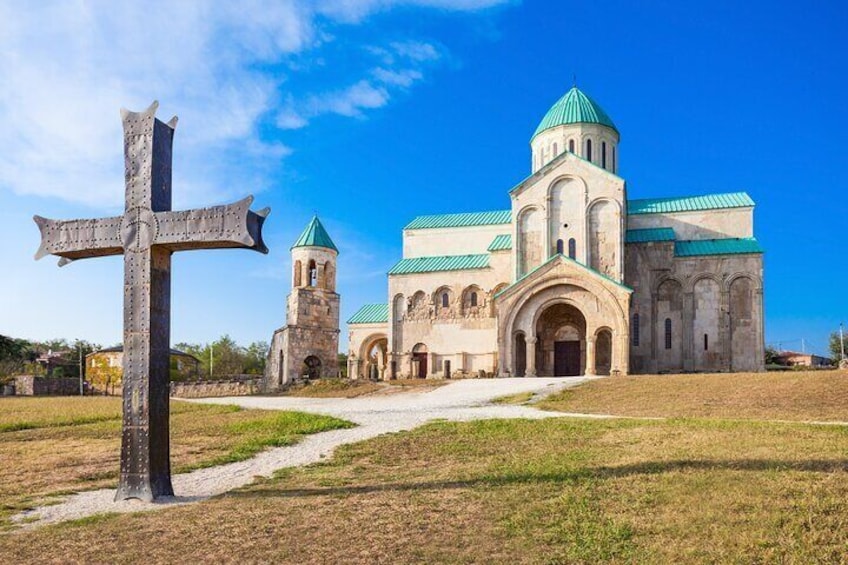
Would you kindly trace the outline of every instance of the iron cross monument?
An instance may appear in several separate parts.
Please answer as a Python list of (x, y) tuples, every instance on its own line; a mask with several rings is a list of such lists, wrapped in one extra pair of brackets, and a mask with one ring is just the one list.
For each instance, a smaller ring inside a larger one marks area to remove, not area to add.
[(148, 109), (138, 113), (122, 110), (125, 164), (125, 213), (118, 217), (57, 221), (34, 216), (43, 238), (35, 259), (51, 254), (61, 257), (60, 266), (77, 259), (124, 254), (123, 415), (120, 479), (115, 500), (134, 498), (150, 501), (163, 496), (173, 496), (170, 468), (169, 431), (170, 281), (171, 254), (176, 251), (221, 248), (245, 248), (267, 253), (261, 233), (263, 223), (270, 210), (251, 211), (252, 196), (230, 205), (176, 212), (172, 211), (172, 143), (177, 117), (165, 123), (155, 118), (158, 102), (154, 102)]

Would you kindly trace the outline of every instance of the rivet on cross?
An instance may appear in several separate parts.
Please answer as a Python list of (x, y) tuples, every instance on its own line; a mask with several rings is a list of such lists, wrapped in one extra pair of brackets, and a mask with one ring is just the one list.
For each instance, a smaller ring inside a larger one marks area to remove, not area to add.
[(166, 123), (154, 118), (158, 101), (139, 114), (122, 109), (125, 163), (125, 213), (120, 217), (57, 221), (34, 216), (43, 238), (35, 259), (51, 254), (61, 257), (60, 266), (77, 259), (124, 254), (123, 420), (120, 480), (115, 500), (137, 498), (149, 501), (162, 496), (173, 496), (170, 469), (169, 432), (170, 282), (171, 254), (176, 251), (221, 248), (245, 248), (267, 253), (261, 233), (263, 223), (271, 209), (251, 212), (252, 195), (231, 205), (172, 212), (171, 181), (172, 145), (176, 116)]

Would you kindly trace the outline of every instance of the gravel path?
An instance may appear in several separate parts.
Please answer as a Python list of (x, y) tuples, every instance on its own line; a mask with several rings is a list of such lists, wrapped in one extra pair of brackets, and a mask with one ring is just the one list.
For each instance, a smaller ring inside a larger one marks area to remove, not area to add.
[(173, 487), (178, 496), (151, 503), (134, 500), (113, 502), (114, 490), (108, 489), (81, 492), (66, 498), (58, 504), (40, 507), (15, 516), (12, 520), (28, 528), (110, 512), (127, 512), (150, 511), (200, 501), (250, 483), (258, 476), (267, 477), (279, 469), (313, 463), (331, 455), (335, 447), (372, 438), (386, 433), (412, 429), (435, 419), (458, 421), (499, 418), (521, 418), (538, 419), (561, 416), (566, 414), (544, 412), (528, 406), (494, 405), (490, 400), (505, 395), (530, 392), (541, 396), (588, 381), (587, 377), (555, 378), (462, 380), (425, 392), (408, 392), (348, 399), (276, 397), (234, 397), (203, 399), (197, 402), (220, 404), (235, 404), (246, 408), (292, 410), (335, 416), (359, 424), (356, 428), (324, 432), (304, 437), (297, 445), (269, 449), (248, 460), (173, 476)]

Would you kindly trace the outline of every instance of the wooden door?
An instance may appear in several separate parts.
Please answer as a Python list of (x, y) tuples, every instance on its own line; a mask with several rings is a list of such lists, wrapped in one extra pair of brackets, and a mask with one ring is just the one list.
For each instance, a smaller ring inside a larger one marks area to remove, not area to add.
[(554, 343), (554, 376), (576, 376), (580, 375), (580, 341), (558, 341)]

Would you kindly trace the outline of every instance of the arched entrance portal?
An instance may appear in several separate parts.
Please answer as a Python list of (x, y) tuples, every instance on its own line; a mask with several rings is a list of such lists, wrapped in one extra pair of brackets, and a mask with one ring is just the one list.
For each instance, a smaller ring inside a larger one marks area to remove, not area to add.
[(412, 376), (423, 379), (427, 377), (428, 361), (428, 350), (425, 344), (420, 343), (413, 347), (412, 358)]
[(557, 303), (546, 308), (536, 321), (536, 336), (538, 340), (536, 350), (536, 369), (539, 376), (575, 376), (584, 374), (586, 366), (586, 320), (583, 314), (573, 305), (566, 303)]
[(315, 356), (308, 356), (303, 363), (301, 374), (310, 380), (320, 378), (321, 374), (321, 362), (319, 358)]
[(386, 379), (388, 350), (388, 342), (385, 334), (374, 334), (364, 341), (360, 353), (360, 358), (363, 364), (362, 367), (363, 372), (359, 376), (373, 380), (381, 380)]

